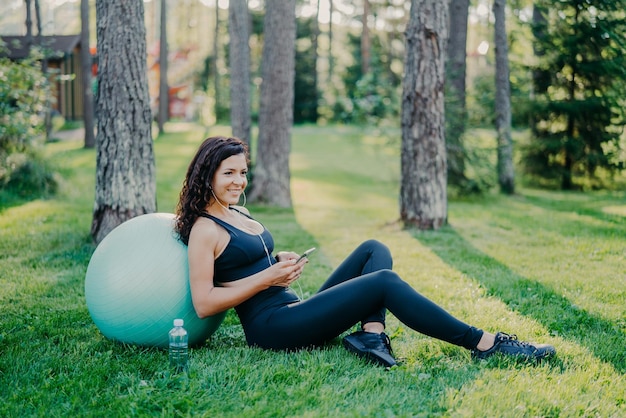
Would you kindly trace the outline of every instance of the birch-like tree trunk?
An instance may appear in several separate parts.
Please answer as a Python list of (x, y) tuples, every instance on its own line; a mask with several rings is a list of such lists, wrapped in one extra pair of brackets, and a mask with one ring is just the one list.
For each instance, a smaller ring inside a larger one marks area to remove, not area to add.
[(291, 207), (289, 158), (291, 146), (291, 129), (293, 122), (294, 83), (295, 73), (295, 40), (296, 32), (295, 9), (295, 0), (267, 0), (264, 23), (264, 42), (261, 67), (262, 78), (259, 117), (259, 132), (256, 162), (250, 200), (264, 202), (281, 207)]
[(247, 0), (230, 0), (229, 4), (230, 72), (231, 79), (230, 86), (230, 107), (232, 135), (250, 144), (251, 128), (250, 89), (250, 49), (249, 45), (250, 21)]
[(403, 83), (402, 110), (401, 120), (402, 130), (400, 211), (402, 220), (406, 226), (413, 226), (423, 229), (437, 229), (447, 223), (447, 195), (446, 191), (447, 173), (445, 138), (444, 84), (445, 76), (445, 58), (448, 35), (448, 2), (439, 0), (412, 0), (411, 5), (410, 18), (406, 32), (406, 44), (405, 73)]
[(515, 186), (513, 156), (513, 148), (511, 132), (511, 109), (508, 52), (508, 47), (505, 20), (505, 10), (506, 0), (494, 0), (493, 9), (495, 20), (495, 48), (496, 70), (495, 80), (496, 86), (495, 107), (497, 139), (497, 165), (499, 186), (502, 193), (511, 194), (515, 193)]
[(99, 53), (99, 79), (97, 99), (98, 113), (96, 143), (96, 175), (95, 200), (91, 233), (96, 243), (100, 242), (110, 231), (123, 222), (141, 214), (150, 213), (156, 211), (156, 188), (155, 167), (151, 129), (151, 114), (147, 80), (146, 41), (143, 0), (110, 0), (96, 2), (97, 37)]

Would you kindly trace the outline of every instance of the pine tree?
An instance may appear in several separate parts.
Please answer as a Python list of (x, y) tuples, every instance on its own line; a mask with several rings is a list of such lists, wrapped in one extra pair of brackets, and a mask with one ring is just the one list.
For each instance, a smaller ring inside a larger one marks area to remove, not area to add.
[(250, 66), (250, 48), (249, 44), (250, 32), (250, 17), (246, 0), (230, 0), (229, 5), (229, 40), (230, 96), (231, 105), (230, 110), (230, 117), (233, 135), (250, 145), (251, 133)]
[(626, 123), (622, 100), (626, 95), (626, 61), (624, 55), (626, 42), (626, 0), (591, 2), (584, 0), (551, 1), (542, 0), (535, 3), (536, 10), (544, 13), (543, 19), (535, 19), (536, 25), (533, 32), (542, 35), (534, 38), (536, 56), (540, 61), (534, 73), (542, 75), (534, 78), (536, 98), (533, 111), (533, 139), (525, 154), (525, 165), (528, 171), (543, 178), (558, 179), (562, 189), (575, 189), (575, 178), (580, 177), (594, 178), (599, 167), (611, 172), (623, 167), (624, 162), (616, 159), (622, 128)]
[(108, 233), (120, 224), (136, 216), (156, 211), (156, 177), (151, 124), (152, 121), (147, 76), (145, 18), (143, 0), (125, 1), (121, 0), (96, 2), (97, 39), (99, 60), (98, 65), (99, 80), (97, 98), (96, 173), (95, 196), (91, 234), (96, 243), (101, 242)]
[(296, 20), (295, 11), (296, 0), (272, 0), (266, 2), (266, 11), (263, 27), (264, 41), (261, 66), (262, 79), (259, 115), (259, 130), (257, 146), (257, 158), (253, 173), (254, 177), (251, 188), (250, 201), (263, 202), (280, 207), (291, 207), (289, 156), (291, 148), (291, 130), (293, 122)]
[(444, 108), (445, 53), (447, 45), (449, 27), (448, 12), (448, 3), (437, 0), (412, 0), (409, 23), (406, 32), (406, 46), (405, 73), (403, 81), (402, 110), (402, 121), (400, 213), (403, 224), (421, 229), (437, 229), (447, 223), (447, 169), (444, 124), (445, 115)]

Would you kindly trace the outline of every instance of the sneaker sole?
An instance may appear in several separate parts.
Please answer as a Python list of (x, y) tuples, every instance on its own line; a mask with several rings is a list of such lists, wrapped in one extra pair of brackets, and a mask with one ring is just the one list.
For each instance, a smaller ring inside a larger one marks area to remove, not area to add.
[(510, 358), (521, 359), (527, 361), (537, 361), (537, 362), (556, 356), (556, 351), (550, 350), (541, 355), (531, 355), (520, 353), (516, 354), (508, 353), (500, 351), (496, 351), (490, 354), (485, 356), (472, 352), (471, 357), (477, 360), (485, 360), (497, 355), (506, 358)]

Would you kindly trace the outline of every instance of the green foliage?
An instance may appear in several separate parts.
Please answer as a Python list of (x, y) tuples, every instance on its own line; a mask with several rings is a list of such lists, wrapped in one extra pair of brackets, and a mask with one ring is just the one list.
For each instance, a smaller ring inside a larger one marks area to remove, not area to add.
[(295, 71), (294, 94), (294, 123), (316, 123), (318, 119), (318, 101), (320, 96), (317, 85), (317, 52), (313, 46), (313, 41), (316, 36), (315, 29), (315, 18), (304, 19), (300, 17), (297, 21)]
[[(495, 89), (493, 73), (477, 76), (474, 80), (474, 86), (466, 95), (468, 121), (457, 146), (451, 138), (446, 137), (446, 147), (448, 158), (448, 192), (454, 196), (468, 196), (485, 194), (497, 184), (496, 172), (496, 158), (495, 139), (484, 134), (488, 128), (494, 124)], [(454, 103), (454, 96), (446, 95), (446, 105), (448, 110), (446, 114), (446, 134), (454, 135), (453, 130), (458, 130), (461, 125), (457, 119), (463, 117), (453, 108), (459, 104)], [(486, 127), (480, 130), (476, 127)]]
[(577, 0), (556, 2), (540, 2), (536, 7), (543, 7), (545, 20), (534, 25), (535, 49), (541, 60), (534, 70), (534, 76), (536, 98), (532, 111), (534, 141), (525, 149), (526, 167), (529, 173), (547, 179), (557, 180), (563, 189), (575, 188), (579, 178), (594, 179), (599, 168), (613, 172), (623, 169), (626, 161), (617, 157), (620, 144), (620, 135), (626, 122), (623, 99), (626, 95), (626, 1), (617, 0), (595, 3)]
[(43, 117), (48, 91), (48, 83), (34, 61), (12, 62), (5, 58), (0, 58), (0, 152), (6, 154), (22, 151), (34, 146), (43, 127)]
[(346, 87), (346, 96), (337, 100), (333, 110), (336, 121), (344, 123), (364, 124), (377, 125), (388, 119), (394, 120), (398, 118), (400, 110), (401, 84), (401, 74), (395, 72), (392, 65), (393, 59), (391, 53), (386, 51), (379, 35), (371, 33), (371, 57), (368, 74), (363, 74), (361, 64), (360, 35), (348, 34), (348, 44), (353, 52), (353, 64), (347, 67), (343, 76), (344, 83)]
[(468, 121), (470, 126), (477, 127), (490, 127), (495, 125), (495, 76), (492, 72), (477, 76), (474, 80), (474, 84), (470, 90), (467, 98), (468, 114)]
[[(319, 92), (317, 88), (317, 52), (312, 46), (312, 40), (315, 35), (313, 18), (298, 18), (297, 22), (294, 92), (294, 108), (293, 113), (294, 123), (316, 123), (318, 118), (318, 108)], [(219, 123), (228, 121), (230, 117), (230, 103), (229, 99), (230, 79), (229, 71), (225, 70), (223, 74), (215, 74), (215, 55), (210, 55), (205, 58), (202, 70), (198, 72), (197, 77), (202, 90), (214, 99), (214, 107), (215, 121)], [(264, 11), (256, 10), (251, 10), (250, 14), (252, 23), (250, 41), (251, 47), (251, 78), (260, 80), (260, 59), (262, 50)], [(258, 103), (260, 90), (257, 85), (251, 87), (251, 101), (252, 120), (258, 119)], [(222, 45), (225, 65), (229, 69), (230, 51), (228, 44)], [(216, 95), (214, 79), (219, 76), (218, 91)]]
[(458, 184), (452, 184), (448, 181), (448, 191), (450, 196), (459, 196), (482, 195), (486, 194), (497, 184), (496, 171), (496, 155), (495, 138), (485, 137), (483, 130), (473, 129), (465, 132), (463, 136), (463, 140), (465, 147), (465, 169), (463, 181), (458, 182)]
[[(476, 128), (482, 128), (493, 127), (495, 123), (495, 76), (492, 71), (488, 72), (475, 77), (473, 85), (468, 92), (467, 100), (468, 112), (468, 121), (470, 126)], [(530, 104), (528, 86), (530, 82), (521, 71), (517, 71), (520, 67), (512, 64), (510, 79), (511, 79), (511, 95), (512, 127), (517, 128), (526, 128), (529, 122)]]
[[(485, 128), (495, 126), (495, 103), (496, 99), (495, 74), (490, 70), (475, 77), (473, 85), (469, 87), (467, 98), (468, 118), (469, 126), (476, 128)], [(511, 84), (511, 125), (515, 128), (524, 128), (528, 127), (530, 108), (530, 93), (527, 88), (530, 82), (521, 70), (520, 66), (511, 62), (511, 72), (510, 76)], [(523, 71), (527, 71), (526, 67)]]
[(58, 182), (54, 170), (46, 160), (40, 154), (33, 154), (13, 153), (7, 159), (7, 163), (11, 170), (11, 175), (4, 189), (22, 197), (43, 196), (54, 195), (58, 189)]
[(533, 95), (532, 73), (528, 70), (529, 60), (529, 55), (532, 50), (532, 34), (529, 25), (526, 21), (531, 5), (527, 0), (515, 0), (511, 6), (512, 12), (516, 18), (508, 18), (506, 22), (509, 42), (509, 62), (510, 72), (509, 77), (510, 81), (511, 93), (512, 127), (520, 129), (525, 129), (529, 127), (530, 119), (531, 96)]
[(44, 127), (46, 106), (50, 99), (49, 83), (41, 72), (39, 64), (33, 58), (18, 62), (12, 62), (5, 58), (0, 58), (0, 189), (8, 190), (21, 196), (28, 196), (52, 193), (56, 190), (56, 185), (52, 172), (44, 161), (39, 152), (44, 140)]

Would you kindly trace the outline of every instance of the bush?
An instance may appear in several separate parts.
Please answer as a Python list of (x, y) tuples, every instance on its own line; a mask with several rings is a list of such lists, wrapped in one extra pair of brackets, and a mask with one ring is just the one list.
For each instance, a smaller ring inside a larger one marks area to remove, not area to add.
[(54, 175), (39, 153), (39, 149), (43, 146), (45, 115), (50, 98), (50, 87), (48, 81), (41, 71), (38, 62), (32, 58), (15, 63), (3, 57), (0, 61), (0, 189), (10, 190), (21, 196), (28, 196), (53, 193), (56, 189)]
[(47, 196), (55, 194), (58, 188), (58, 184), (54, 172), (44, 160), (38, 155), (30, 155), (18, 153), (14, 153), (6, 159), (11, 166), (11, 175), (6, 184), (5, 189), (13, 194), (22, 197), (29, 197), (42, 195)]

